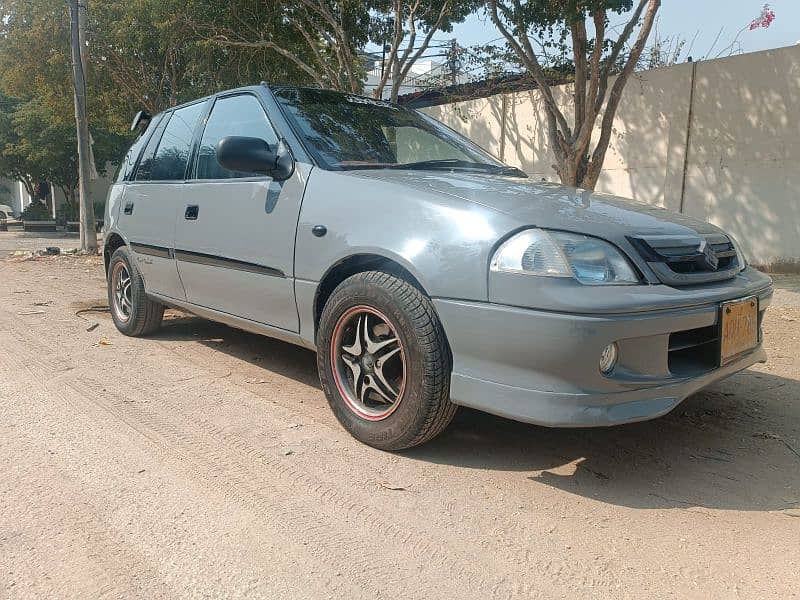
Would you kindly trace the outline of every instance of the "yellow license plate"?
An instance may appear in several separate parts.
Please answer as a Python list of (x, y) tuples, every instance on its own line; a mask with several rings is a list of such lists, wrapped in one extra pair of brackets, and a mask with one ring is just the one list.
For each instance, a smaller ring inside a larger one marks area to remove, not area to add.
[(758, 300), (754, 297), (723, 303), (721, 313), (721, 355), (720, 364), (724, 365), (746, 352), (756, 347), (758, 343)]

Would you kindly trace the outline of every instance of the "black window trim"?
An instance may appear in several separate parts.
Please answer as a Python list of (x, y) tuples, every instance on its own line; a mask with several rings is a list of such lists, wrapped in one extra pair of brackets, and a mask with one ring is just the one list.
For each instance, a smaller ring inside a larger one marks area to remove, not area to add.
[(222, 92), (213, 97), (211, 105), (204, 116), (196, 142), (193, 151), (191, 168), (187, 182), (196, 183), (254, 182), (269, 181), (274, 179), (268, 175), (260, 175), (237, 178), (198, 178), (197, 173), (199, 158), (199, 148), (208, 123), (209, 118), (213, 114), (213, 110), (219, 100), (243, 96), (250, 96), (256, 99), (263, 111), (269, 125), (278, 140), (283, 139), (279, 130), (275, 125), (274, 121), (270, 116), (269, 111), (259, 95), (253, 91), (240, 89)]
[[(137, 180), (142, 159), (150, 144), (154, 136), (159, 135), (153, 154), (154, 159), (160, 145), (161, 139), (172, 115), (173, 110), (167, 110), (162, 113), (162, 117), (153, 129), (153, 131), (147, 141), (143, 146), (140, 152), (134, 169), (131, 175), (130, 183), (137, 184), (146, 184), (153, 183), (151, 179), (143, 180)], [(158, 133), (162, 125), (163, 129)]]
[[(127, 177), (124, 177), (121, 183), (130, 183), (135, 182), (135, 177), (140, 164), (141, 158), (149, 143), (151, 138), (155, 133), (160, 125), (162, 120), (167, 117), (166, 112), (161, 112), (154, 116), (149, 124), (147, 129), (141, 136), (145, 138), (141, 147), (134, 161), (134, 165), (130, 173)], [(136, 139), (134, 143), (134, 144), (140, 140)]]
[[(304, 135), (288, 109), (278, 97), (277, 93), (283, 90), (297, 90), (320, 91), (320, 88), (282, 84), (278, 85), (270, 85), (264, 84), (282, 117), (302, 148), (308, 156), (313, 165), (327, 171), (336, 172), (343, 172), (347, 169), (330, 165), (319, 155), (313, 145), (306, 141)], [(377, 99), (360, 94), (343, 91), (322, 89), (322, 91), (334, 92), (346, 97), (361, 98), (377, 104), (383, 104), (421, 115), (423, 119), (433, 120), (459, 137), (463, 137), (476, 146), (478, 150), (494, 161), (504, 166), (509, 166), (490, 152), (454, 129), (419, 110), (381, 99)]]
[[(165, 110), (155, 115), (145, 134), (149, 136), (136, 158), (136, 164), (129, 178), (121, 182), (127, 184), (145, 185), (162, 183), (229, 182), (240, 182), (273, 180), (268, 176), (228, 179), (195, 179), (197, 154), (199, 150), (199, 144), (206, 126), (208, 118), (217, 100), (229, 97), (248, 94), (254, 96), (262, 107), (269, 123), (279, 140), (283, 140), (297, 160), (319, 166), (312, 155), (308, 151), (301, 137), (294, 131), (292, 123), (283, 115), (282, 108), (267, 83), (263, 82), (258, 86), (254, 86), (223, 91), (216, 94), (203, 97)], [(157, 128), (162, 122), (166, 125), (174, 112), (201, 102), (207, 102), (207, 107), (197, 124), (187, 167), (183, 180), (135, 180), (140, 166), (142, 156)], [(276, 123), (277, 118), (288, 131), (288, 136)], [(295, 153), (295, 145), (302, 154), (298, 157)]]
[(202, 103), (208, 104), (205, 109), (201, 114), (195, 127), (193, 132), (190, 152), (184, 172), (184, 177), (181, 179), (166, 179), (152, 180), (152, 179), (137, 181), (135, 178), (139, 169), (141, 158), (150, 140), (145, 145), (138, 158), (135, 170), (132, 176), (131, 183), (140, 184), (149, 184), (186, 183), (195, 154), (197, 145), (199, 141), (198, 134), (198, 130), (204, 129), (205, 123), (209, 113), (208, 105), (213, 104), (214, 96), (203, 98), (174, 107), (164, 112), (164, 129), (155, 149), (154, 158), (158, 153), (164, 133), (174, 113), (180, 110)]

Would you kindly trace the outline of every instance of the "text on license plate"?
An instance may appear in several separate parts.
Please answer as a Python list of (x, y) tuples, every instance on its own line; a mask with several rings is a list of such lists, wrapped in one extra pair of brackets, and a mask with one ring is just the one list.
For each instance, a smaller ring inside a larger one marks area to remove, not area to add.
[(721, 351), (720, 364), (724, 365), (743, 353), (756, 347), (758, 343), (758, 300), (754, 297), (723, 303), (721, 313)]

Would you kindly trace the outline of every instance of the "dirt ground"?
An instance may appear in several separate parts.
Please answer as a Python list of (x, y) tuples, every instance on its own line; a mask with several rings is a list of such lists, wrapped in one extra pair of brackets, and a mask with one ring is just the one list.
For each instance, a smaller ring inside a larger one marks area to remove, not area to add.
[(173, 312), (160, 333), (149, 339), (129, 339), (117, 333), (107, 313), (77, 311), (106, 304), (102, 264), (98, 257), (7, 258), (10, 250), (76, 243), (0, 232), (0, 598), (179, 597), (328, 598), (799, 598), (800, 592), (800, 278), (781, 277), (765, 325), (770, 360), (694, 396), (664, 418), (646, 423), (598, 430), (550, 430), (463, 410), (443, 436), (426, 446), (400, 454), (382, 453), (355, 442), (337, 425), (319, 388), (312, 352)]

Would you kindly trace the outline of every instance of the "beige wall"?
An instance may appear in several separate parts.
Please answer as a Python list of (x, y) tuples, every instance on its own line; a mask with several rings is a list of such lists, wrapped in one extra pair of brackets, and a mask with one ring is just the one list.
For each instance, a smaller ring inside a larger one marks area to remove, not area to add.
[[(676, 210), (680, 209), (685, 166), (684, 212), (710, 221), (732, 232), (744, 245), (754, 263), (765, 265), (783, 262), (800, 262), (800, 47), (792, 47), (637, 73), (628, 82), (614, 123), (613, 134), (597, 189)], [(537, 179), (558, 180), (548, 148), (543, 112), (537, 91), (516, 93), (424, 109), (429, 113)], [(560, 106), (569, 106), (570, 85), (554, 90)], [(693, 67), (696, 71), (691, 120), (689, 115)], [(506, 128), (502, 127), (505, 104)]]

